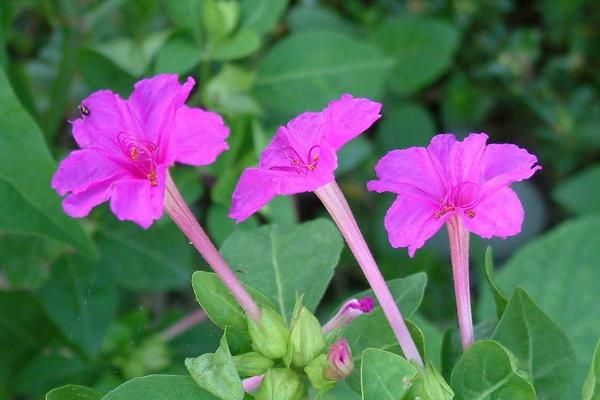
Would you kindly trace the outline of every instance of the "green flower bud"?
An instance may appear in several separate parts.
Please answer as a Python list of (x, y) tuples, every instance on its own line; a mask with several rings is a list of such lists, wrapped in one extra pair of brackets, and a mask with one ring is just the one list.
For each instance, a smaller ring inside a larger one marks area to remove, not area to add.
[(312, 386), (322, 394), (333, 388), (338, 381), (332, 380), (327, 376), (332, 366), (331, 362), (328, 360), (328, 356), (324, 354), (321, 354), (312, 360), (304, 369), (305, 372)]
[(303, 307), (295, 314), (292, 325), (288, 351), (284, 360), (288, 366), (291, 364), (298, 367), (303, 367), (307, 365), (322, 352), (326, 344), (325, 338), (321, 330), (320, 323), (312, 313), (307, 308)]
[(451, 400), (455, 397), (453, 391), (441, 375), (429, 361), (424, 368), (419, 368), (417, 375), (414, 379), (413, 385), (409, 393), (409, 400), (422, 400), (426, 399), (437, 400)]
[(282, 317), (276, 312), (270, 308), (262, 308), (262, 320), (260, 324), (255, 323), (252, 318), (248, 318), (248, 329), (253, 349), (266, 357), (274, 360), (281, 358), (286, 354), (290, 333)]
[(241, 377), (249, 377), (263, 374), (270, 368), (274, 366), (275, 362), (268, 358), (257, 352), (251, 352), (235, 356), (234, 355), (233, 359), (237, 371)]
[(306, 390), (305, 386), (300, 378), (296, 373), (289, 369), (281, 368), (277, 368), (275, 369), (270, 369), (265, 375), (265, 377), (262, 383), (254, 395), (255, 400), (302, 400), (306, 394)]

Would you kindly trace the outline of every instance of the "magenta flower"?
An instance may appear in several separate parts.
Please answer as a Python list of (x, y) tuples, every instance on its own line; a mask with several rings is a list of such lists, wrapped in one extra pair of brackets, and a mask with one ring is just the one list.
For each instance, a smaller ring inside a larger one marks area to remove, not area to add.
[(78, 107), (82, 117), (72, 122), (74, 138), (81, 149), (73, 151), (60, 165), (52, 181), (52, 186), (61, 196), (67, 195), (63, 202), (64, 212), (73, 217), (85, 217), (92, 208), (110, 199), (111, 209), (120, 220), (131, 220), (146, 228), (162, 216), (167, 168), (176, 162), (197, 166), (211, 164), (220, 153), (228, 148), (226, 141), (229, 131), (219, 115), (202, 109), (189, 107), (184, 104), (195, 83), (191, 77), (183, 84), (179, 84), (177, 75), (160, 75), (137, 82), (133, 93), (125, 100), (107, 89), (90, 94)]
[(344, 339), (338, 339), (330, 348), (328, 355), (328, 359), (332, 366), (326, 371), (326, 377), (331, 380), (336, 381), (343, 380), (351, 374), (354, 367), (351, 351), (348, 342)]
[(370, 127), (380, 116), (381, 105), (368, 99), (358, 98), (345, 94), (340, 99), (333, 101), (321, 112), (307, 112), (296, 117), (285, 126), (279, 128), (272, 141), (263, 151), (257, 168), (247, 168), (242, 175), (233, 195), (230, 217), (240, 222), (246, 219), (265, 205), (276, 195), (286, 195), (313, 191), (334, 180), (334, 172), (337, 167), (336, 151), (352, 139)]
[(471, 134), (460, 143), (452, 134), (441, 134), (435, 136), (427, 148), (417, 147), (389, 152), (377, 163), (376, 172), (379, 179), (368, 183), (368, 189), (372, 191), (397, 193), (398, 197), (386, 214), (385, 225), (392, 247), (408, 247), (410, 257), (453, 216), (458, 216), (467, 230), (485, 238), (496, 236), (504, 238), (519, 233), (524, 217), (523, 206), (509, 184), (529, 178), (541, 167), (536, 165), (537, 158), (523, 149), (511, 144), (486, 144), (487, 134)]

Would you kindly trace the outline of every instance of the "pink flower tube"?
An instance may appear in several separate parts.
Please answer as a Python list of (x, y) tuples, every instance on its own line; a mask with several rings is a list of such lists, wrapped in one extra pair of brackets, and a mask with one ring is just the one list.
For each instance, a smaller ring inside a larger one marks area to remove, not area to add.
[(368, 99), (358, 98), (345, 94), (340, 99), (333, 101), (321, 112), (307, 112), (296, 117), (285, 126), (280, 127), (271, 142), (261, 153), (258, 167), (244, 170), (233, 194), (230, 217), (240, 222), (259, 210), (277, 195), (287, 195), (313, 191), (324, 204), (344, 237), (373, 290), (403, 350), (406, 357), (422, 364), (422, 360), (410, 335), (399, 310), (370, 252), (342, 193), (335, 182), (334, 173), (337, 166), (337, 157), (336, 152), (348, 142), (369, 128), (380, 116), (381, 105)]
[(391, 151), (380, 160), (375, 168), (378, 179), (368, 183), (368, 190), (380, 192), (391, 192), (399, 195), (385, 216), (385, 225), (391, 245), (395, 247), (407, 247), (410, 256), (441, 228), (445, 223), (448, 227), (458, 315), (463, 347), (468, 348), (474, 341), (471, 312), (469, 282), (469, 231), (487, 239), (496, 236), (505, 238), (519, 233), (524, 219), (524, 210), (515, 192), (509, 187), (511, 183), (530, 178), (541, 167), (537, 165), (537, 158), (523, 149), (511, 144), (486, 144), (488, 138), (487, 134), (471, 134), (462, 141), (457, 141), (453, 134), (441, 134), (434, 137), (428, 147), (413, 147), (408, 149)]
[(64, 212), (73, 217), (84, 217), (97, 205), (110, 200), (111, 211), (121, 220), (132, 221), (146, 229), (166, 211), (222, 280), (251, 318), (260, 321), (260, 310), (200, 226), (177, 190), (168, 173), (168, 168), (177, 162), (197, 166), (211, 164), (222, 151), (229, 149), (225, 140), (230, 131), (218, 114), (184, 105), (195, 82), (189, 77), (184, 84), (180, 84), (177, 75), (159, 75), (136, 83), (134, 91), (127, 100), (108, 90), (101, 90), (90, 95), (79, 106), (81, 117), (72, 122), (74, 139), (81, 148), (70, 153), (61, 163), (52, 181), (52, 187), (62, 196), (66, 196), (63, 202)]

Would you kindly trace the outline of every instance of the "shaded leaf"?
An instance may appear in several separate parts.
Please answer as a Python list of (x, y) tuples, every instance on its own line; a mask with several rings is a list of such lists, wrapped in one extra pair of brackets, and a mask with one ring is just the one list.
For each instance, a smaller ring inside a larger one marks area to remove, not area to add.
[(411, 386), (411, 381), (417, 374), (417, 369), (412, 364), (402, 357), (396, 354), (377, 349), (369, 348), (364, 351), (362, 357), (361, 372), (362, 400), (398, 400), (403, 398), (408, 392)]
[(188, 376), (172, 375), (152, 375), (148, 376), (135, 378), (121, 385), (104, 396), (101, 400), (215, 400), (217, 398), (204, 390), (197, 385), (192, 378)]
[(592, 363), (591, 367), (584, 385), (582, 392), (582, 400), (596, 400), (600, 399), (600, 341), (599, 341), (593, 356)]

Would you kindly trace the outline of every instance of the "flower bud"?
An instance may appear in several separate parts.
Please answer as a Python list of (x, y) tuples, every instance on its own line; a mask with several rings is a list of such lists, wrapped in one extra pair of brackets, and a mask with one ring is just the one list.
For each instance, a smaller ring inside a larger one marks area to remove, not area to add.
[(263, 374), (274, 365), (274, 361), (257, 352), (250, 352), (238, 355), (233, 357), (233, 362), (234, 360), (236, 370), (241, 377), (249, 377)]
[(408, 398), (411, 400), (427, 399), (446, 400), (450, 400), (454, 398), (454, 394), (452, 389), (440, 374), (430, 362), (427, 362), (425, 368), (420, 368), (417, 375), (412, 384)]
[(290, 369), (280, 368), (271, 369), (266, 373), (261, 385), (254, 394), (254, 400), (302, 400), (306, 394), (306, 388), (298, 375)]
[(304, 367), (313, 360), (316, 356), (320, 354), (326, 344), (319, 321), (316, 318), (307, 308), (301, 307), (294, 317), (292, 324), (289, 346), (286, 356), (285, 361), (288, 366), (291, 364), (298, 367)]
[(366, 296), (360, 299), (352, 299), (343, 304), (341, 308), (331, 320), (323, 326), (323, 332), (328, 333), (346, 325), (359, 316), (366, 313), (370, 313), (374, 306), (374, 301), (370, 296)]
[(339, 381), (344, 379), (351, 374), (354, 366), (351, 351), (347, 341), (344, 339), (340, 339), (332, 345), (327, 357), (331, 366), (325, 372), (326, 377), (330, 380)]
[(252, 318), (248, 318), (248, 329), (253, 349), (268, 358), (273, 360), (281, 358), (286, 354), (288, 343), (290, 333), (282, 317), (277, 312), (267, 307), (262, 309), (262, 319), (260, 324), (255, 323)]

